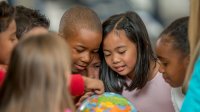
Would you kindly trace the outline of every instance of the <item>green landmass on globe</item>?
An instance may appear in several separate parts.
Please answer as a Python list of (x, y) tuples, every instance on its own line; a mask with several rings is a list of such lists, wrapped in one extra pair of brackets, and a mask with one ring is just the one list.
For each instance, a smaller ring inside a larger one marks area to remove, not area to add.
[(124, 99), (118, 96), (112, 96), (108, 97), (108, 95), (101, 95), (103, 96), (99, 96), (98, 99), (98, 104), (100, 104), (102, 102), (111, 102), (115, 105), (122, 105), (123, 106), (128, 105), (127, 99)]
[(78, 110), (78, 112), (137, 112), (137, 111), (130, 101), (128, 100), (124, 97), (118, 94), (106, 92), (102, 95), (94, 95), (85, 100)]

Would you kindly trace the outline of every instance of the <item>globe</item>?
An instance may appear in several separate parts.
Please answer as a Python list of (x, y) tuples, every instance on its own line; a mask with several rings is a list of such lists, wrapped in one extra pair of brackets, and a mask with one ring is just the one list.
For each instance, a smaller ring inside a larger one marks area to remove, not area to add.
[(124, 97), (118, 94), (109, 92), (105, 92), (104, 94), (100, 95), (94, 95), (88, 98), (84, 101), (83, 102), (80, 107), (79, 106), (78, 112), (137, 112), (136, 108), (135, 108), (131, 102)]

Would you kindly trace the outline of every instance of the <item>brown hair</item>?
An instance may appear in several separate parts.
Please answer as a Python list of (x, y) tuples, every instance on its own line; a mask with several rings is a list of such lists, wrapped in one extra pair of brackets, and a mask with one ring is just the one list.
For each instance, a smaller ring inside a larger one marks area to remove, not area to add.
[(46, 29), (48, 29), (50, 25), (50, 21), (48, 19), (45, 15), (41, 14), (39, 10), (36, 10), (28, 8), (25, 7), (20, 5), (21, 6), (16, 6), (16, 14), (15, 18), (17, 27), (17, 30), (16, 35), (19, 40), (24, 34), (25, 33), (36, 27), (42, 27)]
[(200, 20), (199, 22), (200, 18), (200, 1), (198, 0), (191, 0), (190, 3), (190, 11), (189, 28), (189, 36), (190, 52), (190, 63), (189, 63), (185, 79), (183, 86), (183, 92), (186, 93), (188, 87), (188, 83), (191, 77), (193, 69), (194, 63), (196, 62), (198, 55), (199, 57), (200, 43)]
[(71, 8), (64, 13), (61, 19), (59, 27), (59, 33), (60, 33), (62, 37), (66, 38), (66, 36), (69, 37), (71, 37), (75, 35), (79, 29), (83, 28), (91, 30), (95, 32), (99, 32), (102, 33), (102, 27), (101, 22), (99, 18), (95, 12), (91, 9), (86, 7), (80, 6), (75, 6)]
[(4, 1), (1, 1), (0, 4), (0, 32), (4, 32), (8, 27), (12, 20), (14, 20), (15, 11), (14, 7), (11, 6)]
[(44, 35), (33, 36), (29, 38), (22, 40), (16, 47), (12, 52), (10, 64), (8, 70), (6, 79), (0, 91), (0, 98), (1, 96), (0, 105), (0, 111), (3, 112), (52, 112), (59, 111), (64, 112), (64, 109), (69, 108), (73, 110), (73, 107), (70, 94), (67, 90), (67, 83), (66, 81), (71, 72), (70, 62), (70, 58), (68, 48), (65, 42), (60, 38), (56, 38), (55, 35), (49, 34)]

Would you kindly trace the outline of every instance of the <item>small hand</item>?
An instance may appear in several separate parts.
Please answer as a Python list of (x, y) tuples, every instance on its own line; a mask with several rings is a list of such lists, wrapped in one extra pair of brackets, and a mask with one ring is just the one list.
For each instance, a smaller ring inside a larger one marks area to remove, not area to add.
[(87, 92), (82, 96), (81, 96), (76, 104), (75, 105), (77, 109), (83, 101), (94, 94), (93, 92)]
[(89, 77), (83, 77), (85, 84), (85, 91), (87, 92), (91, 91), (96, 93), (97, 94), (103, 94), (105, 89), (104, 90), (104, 85), (102, 81), (97, 79), (87, 78)]

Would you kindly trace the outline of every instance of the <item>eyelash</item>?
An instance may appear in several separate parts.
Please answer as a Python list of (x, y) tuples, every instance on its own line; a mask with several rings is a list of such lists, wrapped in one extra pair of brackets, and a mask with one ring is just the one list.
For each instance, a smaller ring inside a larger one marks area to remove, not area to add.
[(100, 64), (96, 65), (93, 66), (96, 68), (100, 68)]
[(123, 54), (127, 51), (119, 51), (119, 54)]
[(104, 56), (107, 57), (111, 55), (112, 54), (105, 54), (104, 52)]
[[(117, 53), (121, 54), (123, 54), (127, 51), (122, 51), (120, 52), (120, 51)], [(104, 56), (107, 57), (111, 55), (112, 54), (108, 54), (104, 53)]]
[(81, 49), (76, 49), (76, 51), (80, 53), (84, 51), (83, 49), (79, 50)]
[(167, 66), (169, 64), (167, 63), (163, 63), (164, 66)]
[(161, 62), (161, 65), (166, 66), (169, 64), (165, 62)]
[(18, 38), (14, 37), (11, 37), (10, 40), (12, 41), (14, 41)]

